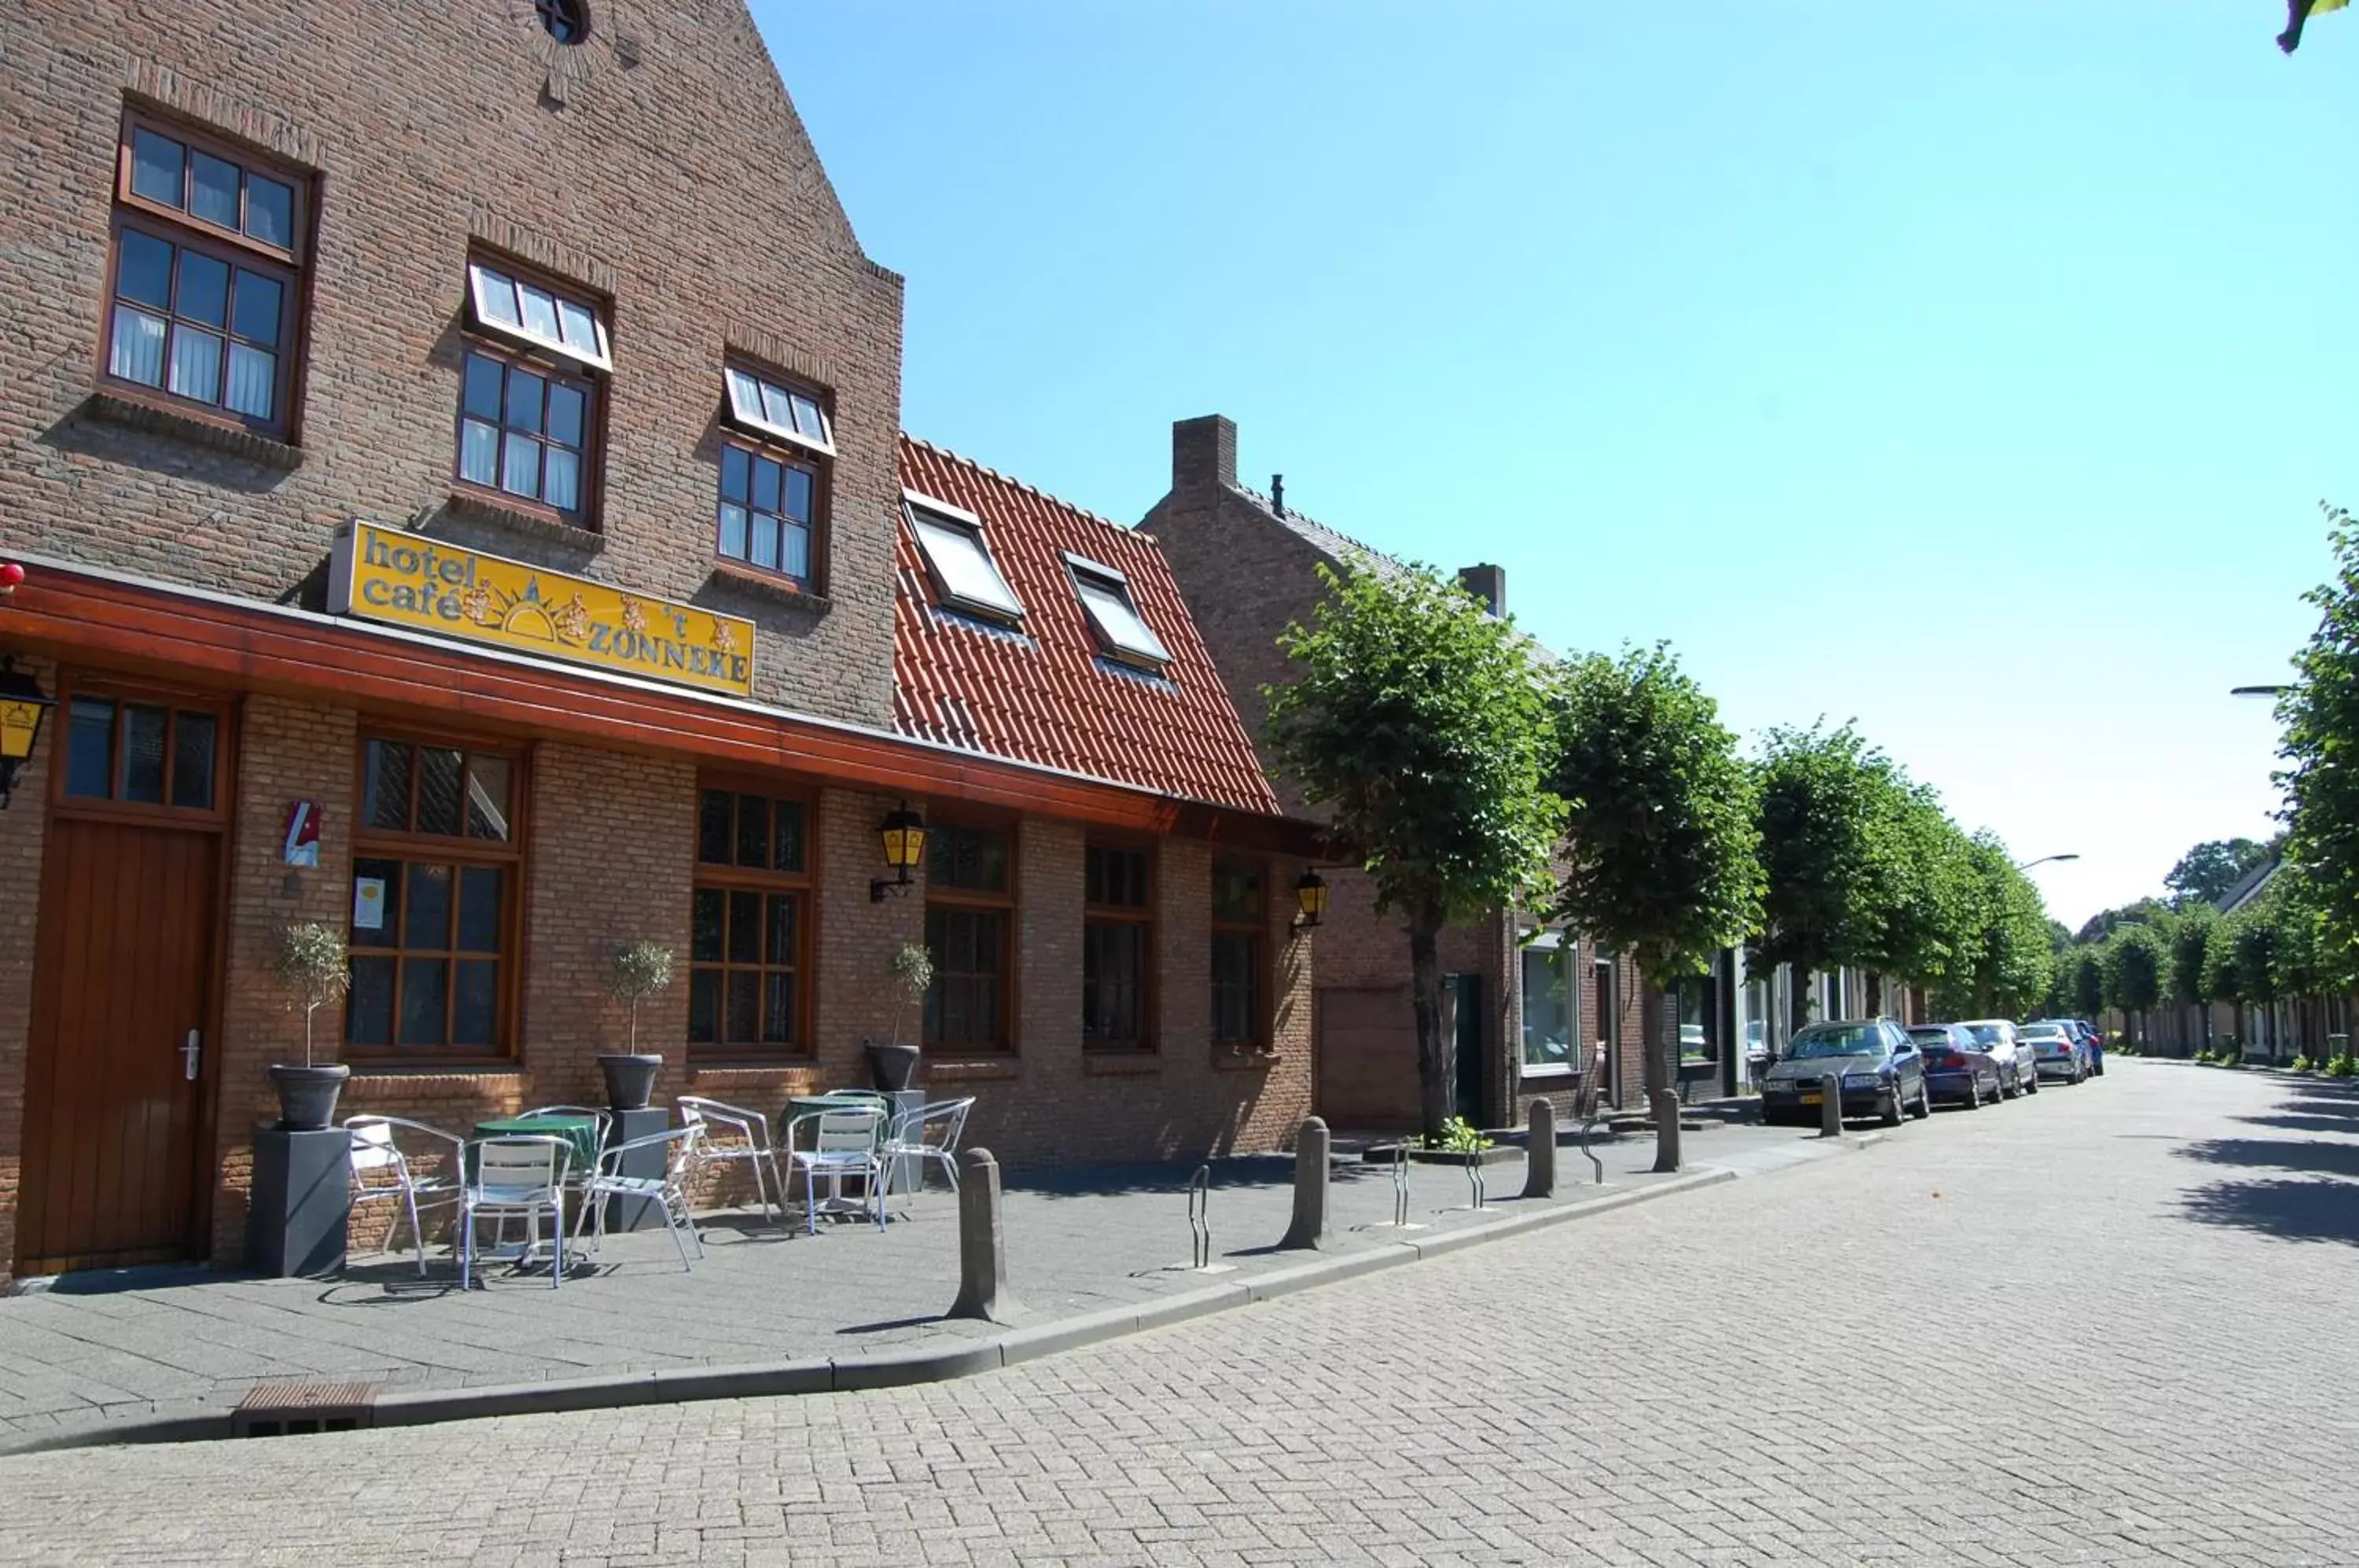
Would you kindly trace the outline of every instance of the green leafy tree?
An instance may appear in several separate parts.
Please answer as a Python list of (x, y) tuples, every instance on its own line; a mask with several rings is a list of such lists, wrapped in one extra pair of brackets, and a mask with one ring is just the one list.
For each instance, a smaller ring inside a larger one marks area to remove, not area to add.
[[(1832, 730), (1780, 728), (1769, 731), (1757, 768), (1760, 832), (1766, 884), (1762, 928), (1751, 945), (1754, 968), (1764, 970), (1784, 962), (1800, 975), (1886, 956), (1898, 870), (1907, 855), (1904, 789), (1891, 762), (1847, 724)], [(1806, 986), (1796, 985), (1794, 1026), (1806, 1023)]]
[(2072, 1016), (2094, 1022), (2104, 1007), (2104, 990), (2103, 953), (2100, 947), (2084, 945), (2076, 949), (2071, 958), (2071, 996)]
[(2359, 539), (2347, 511), (2328, 506), (2329, 536), (2335, 561), (2335, 577), (2303, 596), (2321, 616), (2307, 646), (2295, 658), (2296, 681), (2277, 704), (2284, 730), (2278, 753), (2288, 766), (2276, 776), (2286, 795), (2286, 860), (2304, 873), (2305, 902), (2315, 922), (2319, 965), (2339, 984), (2349, 984), (2359, 946)]
[(2033, 1010), (2056, 995), (2059, 964), (2049, 920), (2036, 887), (2014, 865), (2003, 843), (1984, 833), (1969, 839), (1959, 833), (1954, 853), (1967, 882), (1967, 893), (1955, 900), (1957, 925), (1950, 940), (1955, 955), (1951, 966), (1932, 986), (1935, 1007), (1951, 1017), (2017, 1015)]
[(2213, 931), (2220, 920), (2208, 901), (2190, 904), (2171, 925), (2169, 939), (2169, 964), (2165, 978), (2169, 998), (2180, 1007), (2199, 1008), (2202, 1020), (2202, 1047), (2208, 1049), (2211, 1043), (2209, 1004), (2212, 998), (2207, 963)]
[(2125, 906), (2101, 911), (2085, 921), (2075, 938), (2083, 943), (2103, 942), (2123, 925), (2128, 923), (2154, 924), (2167, 920), (2171, 911), (2169, 905), (2158, 899), (2147, 898)]
[(2135, 1038), (2143, 1038), (2146, 1015), (2161, 998), (2169, 953), (2163, 938), (2152, 925), (2135, 921), (2119, 928), (2105, 944), (2102, 967), (2104, 1001), (2136, 1021)]
[(1556, 749), (1554, 786), (1569, 811), (1557, 910), (1604, 944), (1629, 954), (1647, 983), (1642, 989), (1647, 1083), (1650, 1092), (1671, 1084), (1676, 1045), (1658, 1016), (1662, 990), (1680, 977), (1705, 972), (1715, 952), (1741, 942), (1759, 920), (1761, 881), (1753, 780), (1712, 702), (1662, 645), (1610, 658), (1594, 654), (1564, 667), (1554, 683)]
[(2215, 904), (2271, 854), (2268, 845), (2248, 838), (2202, 842), (2191, 848), (2164, 878), (2164, 886), (2171, 891), (2173, 908), (2183, 910), (2198, 904)]
[(1437, 1138), (1450, 1110), (1451, 1043), (1443, 1038), (1437, 937), (1445, 925), (1517, 901), (1547, 880), (1565, 810), (1546, 784), (1555, 748), (1554, 715), (1525, 639), (1471, 595), (1424, 570), (1358, 568), (1343, 576), (1323, 572), (1329, 591), (1311, 628), (1290, 625), (1279, 643), (1299, 670), (1294, 681), (1268, 688), (1268, 735), (1281, 771), (1299, 785), (1309, 803), (1329, 810), (1332, 844), (1362, 863), (1375, 885), (1378, 909), (1400, 911), (1409, 945), (1423, 1132)]
[[(2281, 957), (2280, 925), (2281, 910), (2274, 899), (2238, 912), (2230, 949), (2237, 993), (2245, 1004), (2266, 1010), (2271, 1008), (2281, 994), (2277, 964)], [(2276, 1036), (2271, 1030), (2271, 1051), (2275, 1054)]]
[(2236, 956), (2238, 932), (2250, 917), (2244, 911), (2217, 920), (2209, 930), (2204, 962), (2204, 982), (2212, 1000), (2237, 1008), (2235, 1033), (2241, 1040), (2244, 1031), (2242, 1008), (2246, 999), (2243, 991), (2242, 977)]

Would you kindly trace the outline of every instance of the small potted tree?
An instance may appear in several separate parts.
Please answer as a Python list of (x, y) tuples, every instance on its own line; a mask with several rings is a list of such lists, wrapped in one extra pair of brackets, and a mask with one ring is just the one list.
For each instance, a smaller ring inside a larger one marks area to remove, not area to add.
[(664, 1059), (660, 1054), (637, 1051), (638, 1010), (643, 1000), (669, 986), (673, 977), (673, 950), (653, 941), (639, 941), (621, 948), (612, 958), (608, 978), (609, 993), (628, 1007), (630, 1020), (629, 1051), (619, 1053), (601, 1053), (597, 1059), (605, 1081), (609, 1107), (617, 1111), (644, 1109), (649, 1105), (655, 1079)]
[(902, 1040), (902, 1025), (911, 1006), (920, 1006), (934, 977), (934, 964), (928, 950), (922, 944), (905, 942), (896, 950), (887, 965), (888, 979), (895, 994), (894, 1035), (891, 1042), (864, 1041), (864, 1049), (877, 1089), (890, 1094), (907, 1090), (919, 1058), (920, 1046)]
[(341, 1090), (351, 1071), (344, 1063), (316, 1064), (314, 1057), (314, 1025), (317, 1009), (344, 994), (351, 983), (346, 943), (341, 931), (327, 922), (306, 921), (285, 927), (276, 971), (290, 996), (289, 1007), (302, 1009), (305, 1033), (303, 1063), (273, 1063), (268, 1070), (278, 1097), (283, 1130), (311, 1131), (325, 1129), (332, 1119)]

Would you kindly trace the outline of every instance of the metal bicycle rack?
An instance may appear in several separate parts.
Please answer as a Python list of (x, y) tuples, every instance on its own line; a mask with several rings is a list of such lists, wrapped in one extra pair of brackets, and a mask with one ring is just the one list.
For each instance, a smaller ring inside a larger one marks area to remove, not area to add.
[(1190, 1181), (1188, 1191), (1188, 1213), (1192, 1242), (1191, 1268), (1199, 1272), (1211, 1267), (1212, 1245), (1208, 1214), (1211, 1171), (1208, 1163), (1199, 1166)]

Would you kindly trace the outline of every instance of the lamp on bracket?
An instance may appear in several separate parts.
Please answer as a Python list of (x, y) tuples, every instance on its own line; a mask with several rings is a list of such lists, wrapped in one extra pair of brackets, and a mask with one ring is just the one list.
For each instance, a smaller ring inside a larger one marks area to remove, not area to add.
[(13, 655), (0, 659), (0, 810), (7, 807), (17, 774), (33, 751), (47, 713), (55, 704), (55, 698), (43, 691), (32, 673), (16, 670)]
[(1314, 869), (1307, 868), (1296, 884), (1297, 912), (1288, 928), (1290, 935), (1298, 935), (1321, 924), (1328, 901), (1329, 887)]
[(919, 814), (909, 809), (906, 801), (885, 817), (880, 826), (886, 863), (896, 873), (895, 877), (872, 880), (870, 887), (872, 902), (883, 902), (889, 897), (904, 893), (913, 883), (909, 873), (921, 864), (927, 835), (926, 824)]

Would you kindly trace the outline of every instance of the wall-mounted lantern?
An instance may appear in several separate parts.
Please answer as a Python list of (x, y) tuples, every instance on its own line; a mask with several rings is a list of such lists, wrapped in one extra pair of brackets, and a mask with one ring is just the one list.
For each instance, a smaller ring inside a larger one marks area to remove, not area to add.
[(1314, 870), (1307, 869), (1295, 886), (1298, 912), (1289, 928), (1291, 932), (1298, 933), (1319, 926), (1328, 903), (1328, 887)]
[(0, 659), (0, 810), (7, 806), (19, 768), (31, 757), (47, 712), (55, 705), (55, 699), (43, 691), (31, 673), (16, 670), (13, 656)]
[(880, 902), (912, 885), (910, 873), (922, 863), (927, 833), (923, 819), (905, 803), (886, 815), (880, 825), (886, 864), (897, 873), (894, 878), (871, 881), (872, 902)]

